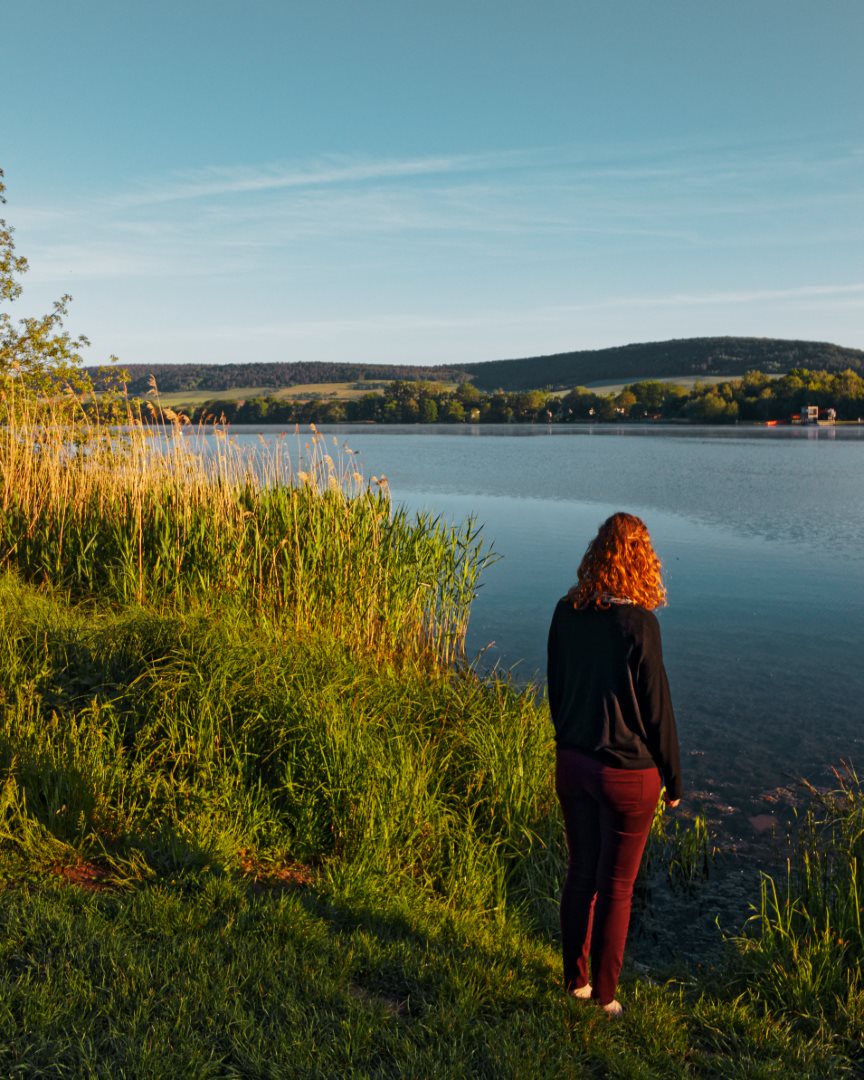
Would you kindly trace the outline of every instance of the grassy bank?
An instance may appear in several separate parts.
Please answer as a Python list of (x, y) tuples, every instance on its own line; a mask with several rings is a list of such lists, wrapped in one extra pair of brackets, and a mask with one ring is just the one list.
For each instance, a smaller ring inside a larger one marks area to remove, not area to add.
[[(856, 1071), (864, 1013), (860, 979), (863, 799), (856, 782), (814, 805), (787, 880), (768, 888), (747, 933), (722, 945), (720, 966), (698, 974), (669, 960), (651, 979), (628, 966), (621, 992), (628, 1018), (617, 1026), (561, 992), (556, 949), (556, 899), (565, 855), (550, 774), (551, 740), (545, 709), (532, 692), (478, 676), (459, 661), (470, 599), (485, 556), (474, 532), (391, 512), (385, 491), (340, 468), (336, 451), (313, 437), (294, 462), (250, 460), (224, 436), (206, 454), (177, 429), (166, 445), (139, 431), (126, 442), (96, 430), (77, 453), (55, 430), (7, 427), (0, 445), (4, 577), (0, 581), (0, 1059), (3, 1075), (100, 1076), (835, 1076)], [(697, 889), (704, 836), (658, 819), (651, 845), (653, 871), (669, 866), (676, 888)]]
[(535, 905), (553, 889), (549, 868), (524, 856), (555, 834), (548, 774), (549, 731), (531, 696), (472, 676), (360, 656), (326, 634), (299, 639), (279, 625), (248, 617), (236, 609), (164, 615), (134, 607), (108, 613), (96, 606), (69, 608), (7, 578), (0, 593), (4, 617), (0, 638), (5, 783), (3, 799), (7, 835), (32, 865), (70, 858), (109, 860), (118, 880), (144, 878), (154, 871), (301, 863), (317, 867), (336, 861), (341, 867), (410, 882), (446, 903), (493, 914), (519, 899)]
[[(813, 985), (809, 973), (825, 947), (810, 934), (837, 910), (830, 895), (811, 921), (798, 912), (791, 934), (779, 939), (770, 904), (760, 933), (729, 944), (722, 969), (699, 979), (670, 960), (671, 982), (656, 984), (627, 970), (622, 992), (630, 1018), (616, 1029), (590, 1009), (562, 998), (555, 945), (555, 897), (564, 859), (549, 777), (549, 734), (545, 716), (530, 696), (465, 675), (388, 668), (324, 639), (300, 644), (249, 619), (72, 605), (7, 577), (0, 590), (3, 717), (0, 930), (4, 1069), (26, 1062), (22, 1075), (235, 1075), (483, 1075), (490, 1076), (597, 1075), (826, 1076), (851, 1071), (861, 1018), (853, 940), (830, 953), (832, 986)], [(655, 859), (687, 856), (668, 831), (654, 840)], [(848, 809), (834, 805), (844, 829), (853, 822)], [(838, 866), (827, 874), (844, 898)]]

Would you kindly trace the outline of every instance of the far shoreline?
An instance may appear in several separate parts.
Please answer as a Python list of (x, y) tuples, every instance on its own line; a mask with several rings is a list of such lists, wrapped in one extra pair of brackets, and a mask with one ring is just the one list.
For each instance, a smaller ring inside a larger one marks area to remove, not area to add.
[[(775, 425), (754, 421), (714, 424), (675, 419), (652, 421), (570, 421), (562, 423), (544, 423), (528, 421), (516, 421), (505, 423), (427, 423), (363, 421), (348, 421), (336, 423), (266, 423), (190, 424), (181, 429), (190, 433), (224, 430), (245, 434), (256, 433), (303, 433), (315, 430), (325, 433), (375, 433), (477, 436), (482, 434), (514, 436), (564, 434), (568, 432), (587, 434), (646, 434), (652, 432), (698, 433), (703, 432), (760, 434), (798, 438), (829, 437), (839, 429), (846, 433), (864, 433), (864, 421), (838, 421), (830, 425), (779, 423)], [(147, 427), (169, 429), (175, 426), (172, 422), (147, 424)]]

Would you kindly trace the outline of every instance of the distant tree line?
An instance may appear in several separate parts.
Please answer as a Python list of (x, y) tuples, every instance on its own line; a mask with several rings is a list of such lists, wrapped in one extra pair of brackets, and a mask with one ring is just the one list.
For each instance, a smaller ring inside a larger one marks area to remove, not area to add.
[(797, 369), (777, 379), (757, 371), (714, 385), (696, 384), (692, 389), (651, 379), (632, 383), (616, 393), (603, 395), (581, 386), (559, 395), (539, 390), (485, 393), (468, 382), (451, 389), (427, 381), (394, 381), (381, 392), (370, 393), (351, 400), (317, 398), (304, 401), (262, 396), (233, 401), (213, 400), (188, 412), (192, 422), (226, 421), (231, 423), (264, 424), (365, 422), (388, 423), (524, 423), (611, 422), (661, 420), (719, 423), (743, 421), (787, 420), (808, 405), (835, 409), (839, 420), (855, 420), (864, 416), (864, 379), (854, 371), (831, 372)]

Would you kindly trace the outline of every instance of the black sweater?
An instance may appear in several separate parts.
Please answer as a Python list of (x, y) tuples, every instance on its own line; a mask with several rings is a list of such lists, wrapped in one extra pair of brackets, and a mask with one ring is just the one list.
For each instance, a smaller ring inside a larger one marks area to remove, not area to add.
[(634, 770), (658, 766), (670, 801), (681, 797), (679, 748), (674, 714), (663, 660), (659, 623), (653, 613), (635, 605), (615, 604), (600, 609), (591, 607), (577, 609), (564, 597), (555, 608), (548, 639), (548, 688), (550, 709), (558, 745), (576, 749), (610, 765)]

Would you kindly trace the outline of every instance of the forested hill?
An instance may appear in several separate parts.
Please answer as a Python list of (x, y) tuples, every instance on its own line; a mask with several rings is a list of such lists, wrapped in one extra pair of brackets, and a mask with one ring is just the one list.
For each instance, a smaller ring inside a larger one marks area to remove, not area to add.
[(794, 368), (864, 371), (864, 351), (826, 343), (766, 338), (712, 337), (672, 340), (517, 359), (468, 364), (462, 367), (479, 389), (521, 390), (539, 388), (555, 389), (602, 382), (616, 382), (674, 376), (741, 375), (750, 370), (758, 370), (768, 374), (782, 374)]
[[(279, 388), (316, 383), (340, 383), (365, 381), (416, 380), (451, 381), (465, 378), (458, 369), (451, 367), (419, 367), (411, 365), (384, 365), (313, 362), (278, 362), (268, 363), (189, 364), (128, 364), (122, 366), (131, 376), (129, 391), (142, 395), (149, 389), (151, 376), (155, 378), (159, 390), (164, 393), (183, 391), (201, 390), (217, 392), (240, 388)], [(87, 368), (89, 372), (98, 383), (98, 368)]]
[[(151, 374), (163, 392), (200, 390), (218, 392), (240, 388), (278, 388), (308, 384), (395, 380), (463, 381), (468, 376), (480, 390), (558, 389), (593, 383), (633, 381), (653, 378), (714, 375), (737, 376), (754, 369), (769, 374), (781, 374), (796, 368), (836, 371), (850, 369), (864, 374), (864, 351), (826, 343), (766, 338), (713, 337), (683, 339), (462, 365), (428, 366), (307, 362), (207, 364), (126, 364), (132, 378), (129, 389), (134, 393), (147, 393)], [(96, 377), (96, 369), (87, 369)]]

